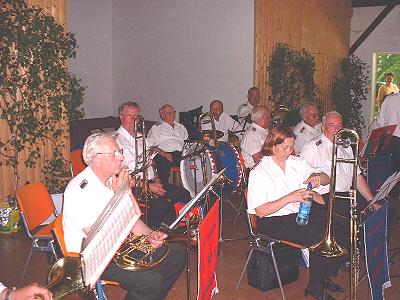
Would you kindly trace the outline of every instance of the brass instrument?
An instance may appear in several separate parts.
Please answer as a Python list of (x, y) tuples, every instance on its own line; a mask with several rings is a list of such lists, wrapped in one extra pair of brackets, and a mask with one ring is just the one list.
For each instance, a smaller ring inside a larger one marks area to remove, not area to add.
[[(356, 194), (358, 146), (359, 136), (354, 130), (346, 129), (341, 129), (334, 137), (332, 155), (331, 180), (329, 195), (329, 201), (327, 211), (327, 220), (325, 234), (322, 240), (318, 243), (310, 247), (309, 249), (316, 254), (327, 257), (337, 257), (344, 256), (347, 252), (345, 248), (337, 243), (334, 237), (332, 224), (334, 198), (348, 199), (350, 203), (350, 275), (351, 284), (350, 298), (355, 300), (357, 296), (357, 288), (359, 272), (359, 263), (360, 255), (358, 247), (358, 241), (357, 236), (358, 232), (357, 217), (357, 212), (356, 208), (357, 204)], [(349, 196), (343, 196), (335, 195), (336, 181), (336, 169), (337, 163), (348, 163), (353, 165), (352, 184), (349, 191)], [(355, 155), (353, 159), (339, 158), (337, 156), (338, 147), (340, 144), (344, 147), (355, 146)]]
[(89, 290), (84, 286), (80, 258), (74, 257), (65, 257), (58, 260), (52, 267), (49, 272), (48, 277), (48, 283), (47, 287), (52, 293), (55, 300), (63, 299), (65, 297), (75, 294), (79, 294), (85, 296), (85, 299), (89, 294)]
[(200, 220), (200, 216), (194, 215), (189, 218), (189, 232), (184, 232), (180, 234), (175, 232), (169, 233), (165, 243), (161, 247), (156, 249), (151, 246), (148, 240), (148, 235), (138, 236), (131, 234), (127, 238), (114, 256), (113, 261), (121, 268), (131, 271), (136, 271), (151, 268), (162, 262), (169, 252), (169, 247), (167, 242), (173, 242), (186, 243), (189, 241), (191, 245), (197, 245), (197, 231)]
[[(218, 137), (217, 134), (218, 134), (215, 125), (215, 121), (213, 116), (209, 113), (203, 113), (199, 118), (199, 122), (200, 124), (204, 124), (211, 123), (211, 134), (212, 140), (214, 144), (216, 155), (216, 166), (217, 172), (221, 171), (223, 169), (222, 166), (221, 154), (220, 154)], [(218, 186), (222, 187), (233, 182), (228, 178), (226, 177), (224, 173), (218, 178), (217, 183)], [(209, 145), (211, 140), (208, 137), (207, 139), (203, 139), (203, 143), (207, 146)]]

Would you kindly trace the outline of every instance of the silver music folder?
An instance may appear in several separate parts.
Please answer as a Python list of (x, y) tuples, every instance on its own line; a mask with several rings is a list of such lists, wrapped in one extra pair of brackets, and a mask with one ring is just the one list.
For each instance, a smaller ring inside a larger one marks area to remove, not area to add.
[(141, 214), (139, 207), (136, 200), (132, 194), (127, 181), (118, 190), (111, 199), (98, 218), (83, 241), (81, 256), (83, 279), (86, 286), (94, 287), (96, 282), (99, 278), (119, 248), (130, 232), (132, 228), (139, 218)]

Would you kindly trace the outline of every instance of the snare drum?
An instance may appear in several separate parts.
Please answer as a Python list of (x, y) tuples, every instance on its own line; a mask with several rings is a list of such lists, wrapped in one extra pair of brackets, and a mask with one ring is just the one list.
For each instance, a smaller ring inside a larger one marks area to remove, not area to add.
[[(189, 153), (194, 153), (198, 146), (197, 144), (192, 144), (183, 154), (186, 158), (181, 160), (180, 167), (182, 182), (183, 186), (189, 191), (193, 198), (204, 186), (211, 178), (213, 174), (217, 174), (216, 157), (216, 150), (214, 146), (207, 146), (206, 151), (194, 154), (192, 157), (188, 156)], [(242, 170), (239, 164), (239, 154), (233, 145), (225, 142), (219, 142), (219, 146), (222, 168), (226, 167), (225, 176), (231, 180), (231, 183), (223, 187), (223, 192), (232, 192), (240, 186), (243, 176)], [(203, 168), (201, 162), (203, 159)]]

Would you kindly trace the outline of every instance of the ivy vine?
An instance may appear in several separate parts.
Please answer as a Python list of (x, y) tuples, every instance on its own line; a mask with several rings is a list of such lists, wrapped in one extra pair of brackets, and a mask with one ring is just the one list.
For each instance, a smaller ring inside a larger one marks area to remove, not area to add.
[[(0, 101), (0, 118), (6, 122), (11, 138), (7, 140), (0, 140), (0, 164), (13, 166), (15, 180), (14, 188), (18, 187), (19, 183), (18, 165), (22, 163), (29, 168), (33, 168), (37, 166), (38, 159), (43, 156), (43, 144), (50, 142), (51, 159), (44, 162), (44, 167), (41, 171), (47, 187), (51, 190), (60, 190), (65, 183), (54, 178), (67, 173), (66, 160), (61, 153), (64, 146), (61, 141), (69, 138), (69, 127), (64, 128), (59, 125), (62, 120), (70, 126), (84, 115), (82, 106), (85, 87), (81, 86), (81, 80), (69, 72), (67, 66), (68, 59), (76, 57), (77, 42), (73, 34), (68, 32), (41, 8), (29, 5), (20, 0), (0, 0)], [(27, 151), (28, 155), (26, 161), (21, 161), (20, 156), (21, 151)]]

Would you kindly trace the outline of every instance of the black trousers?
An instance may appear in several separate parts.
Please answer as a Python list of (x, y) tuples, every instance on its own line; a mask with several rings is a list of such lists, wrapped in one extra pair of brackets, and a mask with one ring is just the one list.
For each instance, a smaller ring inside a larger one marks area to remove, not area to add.
[(176, 216), (174, 205), (176, 203), (187, 203), (191, 199), (190, 194), (187, 190), (180, 186), (174, 185), (168, 183), (163, 187), (166, 191), (165, 195), (151, 200), (149, 203), (149, 208), (147, 213), (148, 225), (153, 228), (159, 228), (162, 222), (169, 225), (175, 220)]
[(161, 182), (164, 186), (167, 184), (169, 180), (170, 170), (172, 166), (179, 166), (181, 157), (181, 152), (179, 151), (169, 152), (172, 156), (173, 161), (171, 162), (162, 156), (161, 155), (157, 154), (155, 158), (155, 162), (157, 170), (157, 172), (160, 178)]
[(101, 279), (119, 282), (123, 288), (127, 290), (127, 293), (124, 299), (127, 300), (157, 300), (164, 299), (182, 272), (186, 264), (186, 250), (184, 246), (173, 245), (169, 244), (170, 250), (168, 255), (164, 260), (154, 267), (146, 270), (136, 271), (128, 271), (119, 267), (112, 261), (102, 274)]
[[(297, 214), (293, 214), (282, 216), (258, 218), (258, 230), (262, 233), (272, 238), (280, 240), (285, 240), (299, 244), (308, 247), (320, 241), (324, 237), (326, 218), (326, 212), (312, 208), (310, 214), (308, 225), (304, 226), (297, 225), (296, 220)], [(310, 251), (309, 280), (308, 287), (314, 295), (322, 295), (322, 286), (326, 276), (337, 276), (341, 263), (344, 261), (345, 257), (333, 258), (326, 258), (315, 254)], [(345, 244), (346, 237), (344, 227), (335, 225), (334, 231), (336, 240), (342, 245)]]

